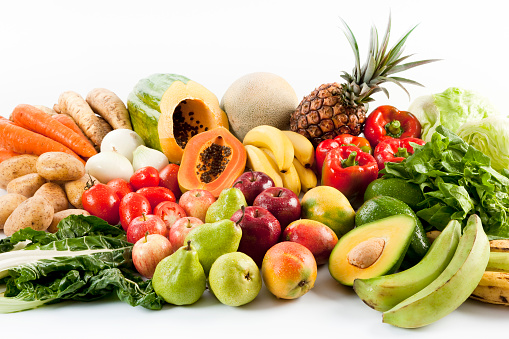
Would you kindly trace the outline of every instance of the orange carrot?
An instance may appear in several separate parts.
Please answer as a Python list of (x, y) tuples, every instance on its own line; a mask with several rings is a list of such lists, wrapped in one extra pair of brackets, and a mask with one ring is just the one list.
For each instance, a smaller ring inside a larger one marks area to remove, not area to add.
[(0, 148), (0, 163), (5, 160), (14, 156), (20, 155), (20, 153), (17, 153), (11, 150), (1, 147)]
[(65, 114), (55, 114), (51, 116), (52, 118), (58, 121), (78, 134), (85, 140), (93, 146), (90, 140), (85, 135), (78, 125), (76, 123), (73, 118)]
[(85, 161), (69, 148), (52, 139), (29, 130), (7, 119), (0, 116), (0, 147), (6, 148), (18, 153), (40, 155), (46, 152), (64, 152), (72, 155), (78, 159), (85, 165)]
[(86, 157), (90, 157), (98, 153), (93, 146), (84, 140), (75, 132), (36, 107), (29, 105), (22, 104), (17, 106), (16, 106), (11, 115), (11, 119), (16, 123), (32, 131), (43, 135), (54, 140), (67, 147), (79, 155)]

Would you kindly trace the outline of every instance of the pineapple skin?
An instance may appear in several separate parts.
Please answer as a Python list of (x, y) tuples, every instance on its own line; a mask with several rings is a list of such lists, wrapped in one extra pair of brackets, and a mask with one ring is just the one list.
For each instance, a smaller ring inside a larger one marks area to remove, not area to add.
[(366, 118), (366, 108), (362, 105), (358, 105), (354, 106), (346, 101), (343, 97), (344, 90), (341, 84), (335, 82), (333, 83), (323, 84), (317, 88), (302, 100), (290, 118), (290, 126), (291, 130), (304, 136), (310, 140), (315, 148), (324, 140), (333, 138), (341, 134), (349, 134), (357, 136), (362, 132)]

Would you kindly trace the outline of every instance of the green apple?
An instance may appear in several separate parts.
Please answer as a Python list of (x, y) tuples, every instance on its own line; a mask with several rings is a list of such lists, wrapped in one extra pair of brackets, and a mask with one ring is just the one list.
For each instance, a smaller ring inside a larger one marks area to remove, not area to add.
[(222, 255), (214, 262), (210, 270), (209, 277), (209, 287), (213, 293), (221, 303), (231, 306), (240, 306), (248, 303), (255, 299), (262, 287), (262, 281), (260, 271), (253, 259), (247, 255), (241, 252), (230, 252)]

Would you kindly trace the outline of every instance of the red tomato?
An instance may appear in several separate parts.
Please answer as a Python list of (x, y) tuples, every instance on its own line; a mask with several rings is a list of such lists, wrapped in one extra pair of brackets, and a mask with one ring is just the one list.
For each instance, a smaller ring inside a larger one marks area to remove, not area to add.
[(159, 186), (159, 173), (157, 169), (151, 166), (147, 166), (139, 169), (132, 175), (130, 179), (130, 183), (134, 191), (136, 191), (141, 188), (146, 187), (152, 187)]
[(151, 206), (156, 206), (160, 203), (164, 201), (170, 201), (174, 202), (176, 201), (175, 197), (173, 193), (170, 189), (163, 187), (143, 187), (135, 192), (141, 194), (147, 198)]
[(154, 209), (153, 213), (161, 218), (165, 222), (166, 226), (169, 230), (174, 223), (179, 219), (187, 216), (186, 213), (180, 205), (175, 202), (166, 201), (158, 204)]
[(159, 172), (160, 181), (159, 186), (165, 187), (171, 190), (178, 201), (182, 193), (178, 184), (178, 180), (177, 176), (178, 176), (179, 165), (175, 164), (169, 164)]
[(130, 184), (126, 181), (124, 179), (118, 178), (116, 179), (111, 180), (105, 185), (107, 185), (113, 188), (121, 200), (127, 193), (128, 193), (132, 192), (132, 188)]
[(126, 232), (131, 221), (135, 218), (144, 214), (150, 214), (151, 210), (150, 204), (146, 197), (138, 193), (134, 192), (130, 192), (124, 196), (120, 202), (119, 211), (120, 221), (123, 228)]
[(119, 211), (120, 199), (113, 188), (101, 183), (97, 183), (85, 190), (82, 196), (82, 202), (84, 209), (92, 215), (96, 216), (104, 220), (110, 224), (115, 225), (120, 221)]

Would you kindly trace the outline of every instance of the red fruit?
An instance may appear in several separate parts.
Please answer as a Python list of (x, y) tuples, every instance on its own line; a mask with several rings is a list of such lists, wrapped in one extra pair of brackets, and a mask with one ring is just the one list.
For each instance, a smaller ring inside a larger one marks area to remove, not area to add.
[(205, 222), (206, 213), (211, 204), (215, 202), (216, 198), (209, 191), (201, 189), (192, 189), (182, 194), (178, 204), (183, 208), (187, 216), (195, 217)]
[(195, 217), (184, 217), (177, 220), (172, 226), (169, 231), (168, 237), (172, 245), (173, 251), (177, 251), (181, 247), (184, 245), (184, 241), (186, 236), (191, 230), (200, 225), (204, 223), (201, 220)]
[(97, 183), (85, 190), (82, 196), (82, 202), (84, 209), (91, 214), (100, 218), (112, 225), (117, 225), (120, 219), (119, 212), (120, 199), (113, 188), (101, 183)]
[(160, 203), (166, 201), (170, 201), (175, 202), (176, 200), (174, 195), (172, 191), (164, 187), (158, 187), (144, 187), (136, 191), (137, 193), (141, 194), (147, 198), (151, 206), (156, 206)]
[(159, 186), (165, 187), (171, 190), (177, 200), (179, 199), (182, 194), (178, 182), (178, 171), (180, 166), (176, 164), (169, 164), (159, 172), (159, 177), (160, 179)]
[(141, 188), (146, 187), (152, 187), (159, 186), (159, 173), (157, 169), (151, 166), (147, 166), (139, 169), (132, 175), (130, 179), (130, 183), (134, 191), (136, 191)]
[(120, 216), (120, 221), (123, 228), (127, 232), (129, 225), (133, 219), (140, 216), (144, 214), (149, 214), (151, 211), (151, 206), (148, 200), (144, 196), (136, 192), (132, 192), (125, 195), (120, 202), (119, 212)]
[(159, 234), (148, 234), (140, 239), (134, 244), (132, 252), (132, 258), (134, 266), (140, 274), (147, 278), (152, 278), (153, 274), (158, 263), (163, 259), (173, 253), (170, 241), (165, 237)]
[(164, 222), (168, 230), (170, 229), (177, 220), (187, 216), (185, 212), (180, 205), (175, 202), (168, 201), (164, 201), (157, 205), (154, 209), (154, 214), (160, 217)]
[(128, 193), (132, 192), (132, 188), (130, 184), (125, 180), (121, 178), (117, 178), (117, 179), (110, 180), (107, 184), (109, 186), (113, 188), (119, 197), (119, 199), (121, 199)]
[(127, 232), (127, 241), (128, 241), (134, 244), (140, 239), (145, 236), (146, 232), (150, 234), (159, 234), (167, 237), (168, 231), (165, 224), (161, 218), (155, 215), (150, 214), (146, 215), (144, 214), (133, 219), (129, 225)]
[(341, 146), (341, 145), (337, 140), (331, 139), (327, 139), (320, 142), (320, 143), (317, 147), (315, 152), (316, 164), (316, 168), (318, 173), (321, 173), (323, 166), (324, 161), (326, 156), (329, 151), (333, 149)]

